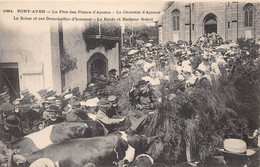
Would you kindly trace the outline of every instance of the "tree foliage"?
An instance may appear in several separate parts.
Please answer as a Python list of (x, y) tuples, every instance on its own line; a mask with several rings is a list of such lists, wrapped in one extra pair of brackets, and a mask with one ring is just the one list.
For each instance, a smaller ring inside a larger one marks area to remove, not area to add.
[(64, 75), (65, 74), (75, 69), (77, 69), (77, 59), (72, 57), (67, 53), (66, 52), (64, 49), (61, 54), (61, 61), (60, 59), (61, 71)]

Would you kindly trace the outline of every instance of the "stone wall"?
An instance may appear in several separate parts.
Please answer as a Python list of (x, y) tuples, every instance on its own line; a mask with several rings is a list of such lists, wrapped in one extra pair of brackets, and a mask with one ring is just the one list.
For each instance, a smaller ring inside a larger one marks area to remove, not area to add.
[[(252, 27), (245, 27), (244, 22), (245, 22), (244, 13), (244, 6), (248, 3), (238, 2), (201, 2), (191, 3), (179, 2), (175, 2), (167, 9), (162, 19), (162, 40), (164, 44), (168, 41), (176, 41), (177, 39), (182, 40), (189, 41), (189, 36), (190, 8), (191, 10), (191, 38), (194, 43), (198, 38), (198, 37), (204, 33), (204, 19), (207, 14), (211, 13), (215, 15), (217, 19), (217, 33), (222, 36), (223, 40), (231, 40), (235, 41), (238, 37), (245, 36), (247, 31), (247, 33), (251, 32), (252, 38), (259, 39), (260, 37), (260, 26), (259, 22), (260, 18), (260, 3), (253, 3), (255, 9), (253, 22), (254, 22)], [(173, 31), (172, 15), (172, 11), (176, 9), (180, 10), (180, 31)], [(230, 26), (228, 29), (228, 23), (229, 22)]]
[[(0, 63), (18, 63), (18, 66), (20, 78), (20, 88), (24, 89), (26, 86), (32, 93), (37, 94), (36, 91), (40, 89), (47, 88), (54, 88), (53, 85), (55, 76), (53, 74), (52, 58), (51, 45), (50, 24), (36, 24), (32, 25), (30, 21), (15, 21), (6, 23), (2, 19), (0, 30), (1, 37), (0, 40), (0, 49), (1, 53), (0, 59)], [(22, 76), (20, 68), (24, 67), (23, 71), (29, 72), (28, 75)], [(42, 70), (40, 75), (38, 70)]]

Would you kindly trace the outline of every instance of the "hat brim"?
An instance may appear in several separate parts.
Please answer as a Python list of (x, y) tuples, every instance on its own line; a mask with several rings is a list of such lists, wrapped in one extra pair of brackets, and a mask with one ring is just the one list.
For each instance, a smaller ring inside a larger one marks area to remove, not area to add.
[(100, 107), (110, 107), (112, 105), (110, 104), (101, 104), (97, 103), (97, 106)]
[(53, 161), (49, 159), (45, 158), (40, 158), (42, 159), (39, 159), (35, 161), (31, 164), (31, 167), (46, 166), (51, 167), (55, 167), (55, 165)]
[(81, 105), (75, 105), (77, 106), (72, 106), (73, 109), (81, 109)]
[(68, 98), (64, 98), (63, 100), (68, 100), (74, 98), (76, 98), (76, 96), (72, 96)]
[(23, 92), (19, 92), (22, 94), (29, 93), (29, 91), (21, 91)]
[(57, 102), (55, 101), (44, 101), (43, 104), (50, 103), (48, 104), (53, 104)]
[(47, 92), (46, 97), (49, 97), (55, 94), (56, 94), (57, 91), (53, 91), (55, 92), (51, 92), (49, 95)]
[(9, 128), (18, 128), (20, 124), (16, 125), (10, 124), (5, 122), (5, 125)]
[(4, 125), (5, 125), (10, 128), (18, 128), (20, 125), (20, 119), (18, 117), (18, 124), (16, 125), (8, 123), (7, 123), (5, 119), (4, 120)]
[(232, 152), (222, 149), (217, 149), (220, 151), (224, 153), (232, 154), (236, 155), (245, 156), (251, 156), (255, 154), (256, 152), (255, 151), (251, 149), (247, 149), (245, 153), (236, 153)]
[(47, 112), (58, 112), (58, 110), (50, 109), (48, 110), (45, 111)]
[(145, 82), (140, 83), (135, 86), (136, 87), (144, 85), (146, 85), (150, 82), (149, 81), (145, 81)]

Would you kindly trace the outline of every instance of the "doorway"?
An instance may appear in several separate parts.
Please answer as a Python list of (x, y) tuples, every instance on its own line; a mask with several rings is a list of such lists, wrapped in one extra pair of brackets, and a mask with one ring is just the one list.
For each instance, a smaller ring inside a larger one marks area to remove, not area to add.
[(87, 75), (88, 81), (89, 84), (92, 80), (93, 82), (93, 78), (96, 78), (98, 75), (103, 74), (105, 76), (107, 76), (108, 62), (107, 58), (102, 54), (100, 53), (97, 53), (93, 54), (90, 58), (87, 63), (87, 69), (88, 77)]
[(11, 102), (19, 97), (20, 88), (19, 79), (18, 63), (1, 63), (0, 66), (0, 90), (1, 94), (3, 91), (3, 87), (6, 86), (8, 87), (10, 96), (10, 100)]
[(214, 32), (215, 33), (217, 33), (217, 20), (216, 15), (215, 15), (211, 13), (207, 15), (206, 15), (204, 19), (204, 33), (207, 34), (209, 33), (210, 34)]

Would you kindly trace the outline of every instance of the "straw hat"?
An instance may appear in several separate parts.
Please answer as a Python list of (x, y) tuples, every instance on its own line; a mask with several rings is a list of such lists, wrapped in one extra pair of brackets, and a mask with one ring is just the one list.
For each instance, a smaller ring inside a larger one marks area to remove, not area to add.
[(81, 108), (81, 105), (79, 101), (74, 101), (72, 107), (73, 109), (77, 109)]
[(49, 109), (45, 111), (50, 112), (57, 112), (59, 110), (58, 106), (52, 105), (51, 105)]
[(113, 95), (111, 95), (108, 97), (108, 101), (112, 103), (118, 102), (117, 101), (117, 97)]
[(238, 139), (225, 139), (224, 142), (224, 148), (222, 149), (218, 149), (223, 153), (234, 154), (236, 155), (247, 156), (251, 156), (256, 153), (255, 152), (255, 151), (251, 149), (247, 149), (247, 145), (245, 141)]
[(30, 91), (26, 88), (20, 92), (22, 93), (20, 94), (24, 94), (29, 92)]
[(56, 102), (56, 98), (54, 97), (49, 97), (46, 99), (47, 100), (43, 102), (45, 103), (55, 103)]
[(55, 167), (55, 165), (53, 161), (49, 159), (45, 158), (41, 158), (37, 160), (32, 163), (29, 167)]
[(46, 97), (51, 97), (56, 95), (56, 91), (51, 90), (47, 92)]
[(64, 100), (68, 100), (76, 97), (77, 96), (73, 96), (73, 94), (68, 94), (64, 96)]
[(21, 100), (22, 99), (17, 98), (19, 99), (15, 99), (13, 102), (14, 105), (19, 105)]
[(4, 92), (0, 94), (0, 98), (4, 99), (4, 98), (8, 96), (7, 92)]

